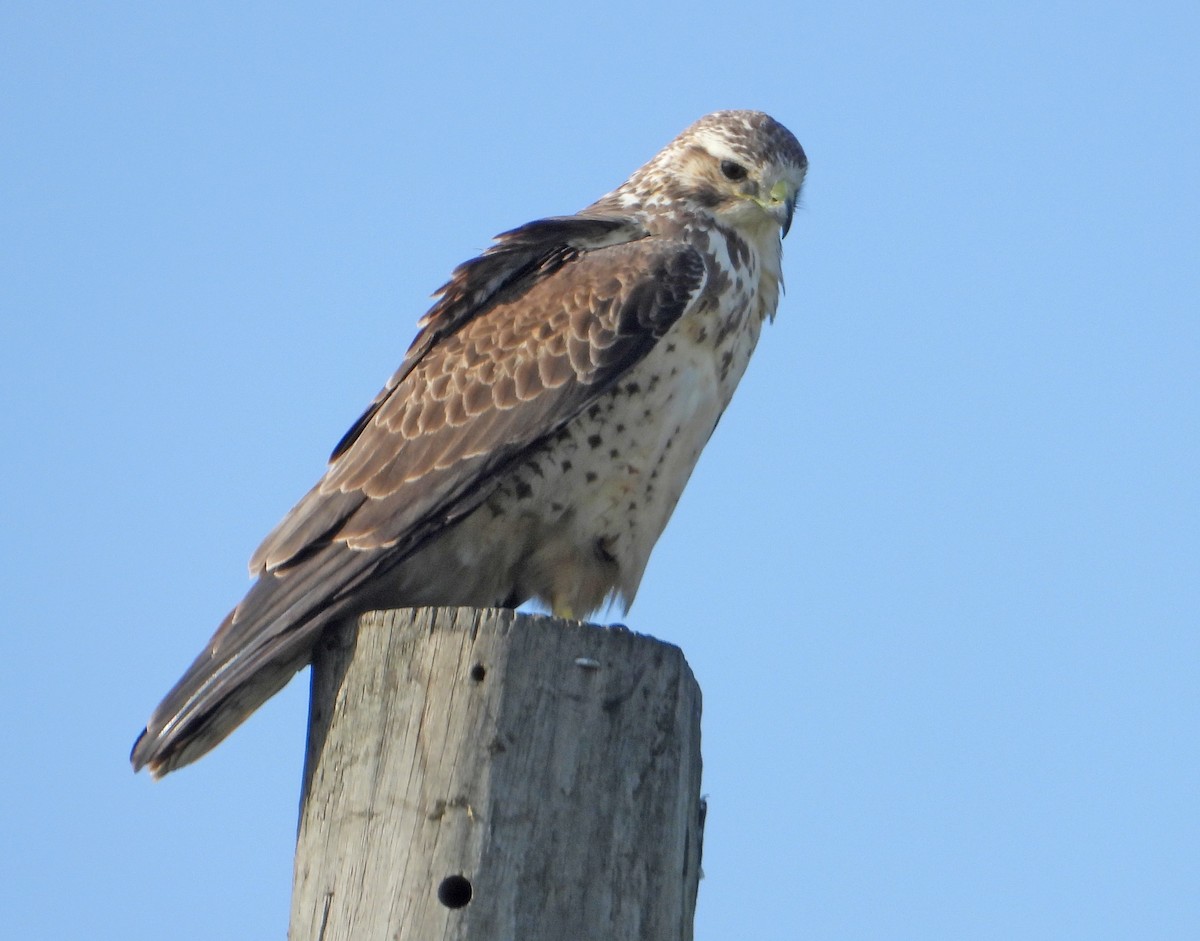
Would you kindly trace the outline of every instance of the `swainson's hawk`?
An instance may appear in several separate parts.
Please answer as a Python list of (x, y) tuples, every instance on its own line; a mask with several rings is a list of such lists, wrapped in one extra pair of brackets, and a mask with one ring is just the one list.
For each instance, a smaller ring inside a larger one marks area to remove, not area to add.
[(795, 136), (765, 113), (724, 110), (699, 119), (621, 186), (576, 215), (541, 219), (500, 235), (482, 255), (458, 267), (438, 294), (400, 368), (334, 450), (327, 473), (267, 537), (249, 563), (255, 583), (151, 717), (130, 758), (159, 777), (205, 754), (309, 662), (315, 642), (330, 622), (373, 608), (434, 605), (515, 606), (536, 598), (560, 616), (586, 616), (610, 600), (631, 604), (651, 553), (701, 452), (741, 377), (766, 319), (774, 316), (781, 287), (781, 232), (786, 236), (806, 171), (807, 159)]

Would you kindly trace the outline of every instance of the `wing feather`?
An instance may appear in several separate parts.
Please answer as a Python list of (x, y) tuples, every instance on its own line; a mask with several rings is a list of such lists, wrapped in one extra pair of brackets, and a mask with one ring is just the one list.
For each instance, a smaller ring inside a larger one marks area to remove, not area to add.
[[(706, 273), (702, 256), (687, 244), (657, 239), (644, 239), (579, 254), (552, 276), (538, 278), (523, 295), (492, 304), (470, 320), (460, 322), (457, 333), (426, 349), (418, 362), (406, 362), (401, 379), (389, 383), (349, 442), (339, 449), (324, 478), (296, 506), (257, 550), (252, 563), (258, 575), (274, 583), (273, 592), (286, 595), (312, 591), (308, 579), (294, 581), (294, 571), (332, 558), (326, 548), (341, 545), (359, 559), (338, 577), (345, 579), (381, 564), (374, 554), (383, 551), (394, 566), (436, 532), (465, 515), (489, 495), (504, 470), (565, 425), (637, 362), (701, 294)], [(287, 624), (265, 625), (256, 618), (239, 616), (222, 641), (235, 646), (246, 632), (287, 629)], [(522, 374), (522, 395), (518, 395), (517, 373)], [(546, 323), (554, 332), (542, 340)], [(488, 355), (470, 357), (471, 349)]]
[[(309, 523), (310, 515), (326, 522), (330, 497), (336, 500), (346, 535), (360, 545), (393, 546), (424, 517), (453, 509), (445, 504), (462, 493), (467, 482), (474, 488), (488, 488), (496, 471), (563, 426), (640, 359), (698, 295), (704, 280), (704, 260), (693, 248), (673, 241), (645, 239), (580, 254), (552, 276), (538, 278), (523, 295), (496, 303), (460, 325), (455, 335), (425, 350), (417, 362), (406, 362), (355, 428), (353, 439), (340, 445), (325, 477), (293, 510), (257, 551), (251, 563), (256, 574), (287, 566), (293, 557), (311, 550), (306, 541), (317, 531), (327, 538), (328, 526)], [(404, 499), (390, 515), (369, 504), (404, 490)], [(356, 492), (367, 498), (355, 505), (349, 497)]]
[(332, 619), (354, 609), (360, 595), (436, 533), (468, 514), (495, 489), (504, 471), (561, 428), (620, 379), (703, 294), (707, 276), (703, 256), (686, 243), (649, 237), (628, 219), (546, 219), (506, 234), (488, 252), (454, 272), (400, 368), (335, 449), (327, 473), (262, 543), (250, 562), (256, 583), (215, 634), (208, 647), (159, 706), (135, 748), (133, 761), (162, 773), (202, 754), (283, 684), (303, 663), (317, 633)]

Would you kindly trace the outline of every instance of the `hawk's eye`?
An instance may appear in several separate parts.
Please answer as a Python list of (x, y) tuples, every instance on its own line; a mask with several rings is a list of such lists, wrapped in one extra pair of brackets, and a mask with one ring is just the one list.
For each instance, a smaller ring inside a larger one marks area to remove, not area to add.
[(725, 178), (731, 181), (740, 181), (745, 179), (748, 171), (745, 167), (731, 160), (722, 160), (720, 164), (720, 169)]

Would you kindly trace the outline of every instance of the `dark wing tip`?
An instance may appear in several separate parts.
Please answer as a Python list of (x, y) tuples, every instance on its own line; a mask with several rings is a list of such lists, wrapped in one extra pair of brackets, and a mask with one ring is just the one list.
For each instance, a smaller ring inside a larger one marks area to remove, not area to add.
[(148, 730), (144, 727), (132, 747), (129, 758), (130, 762), (135, 773), (140, 772), (145, 765), (147, 760), (145, 756), (142, 752), (142, 744), (146, 738)]
[(129, 757), (134, 773), (138, 773), (144, 768), (148, 768), (153, 779), (159, 779), (165, 775), (170, 768), (166, 767), (167, 761), (165, 757), (154, 753), (154, 739), (150, 737), (148, 728), (143, 728), (133, 746)]

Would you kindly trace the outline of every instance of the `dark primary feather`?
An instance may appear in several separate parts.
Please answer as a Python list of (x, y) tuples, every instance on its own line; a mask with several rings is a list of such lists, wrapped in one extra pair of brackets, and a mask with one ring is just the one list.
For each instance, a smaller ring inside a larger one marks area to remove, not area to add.
[(439, 531), (461, 519), (487, 497), (502, 472), (564, 426), (640, 359), (701, 294), (706, 274), (702, 256), (684, 243), (653, 238), (629, 218), (581, 216), (543, 219), (504, 234), (483, 255), (457, 268), (428, 314), (401, 367), (335, 449), (328, 472), (269, 535), (250, 561), (258, 580), (151, 718), (130, 756), (136, 770), (148, 764), (159, 775), (201, 756), (307, 663), (318, 633), (332, 620), (358, 609), (367, 589)]

